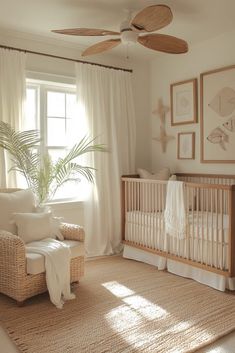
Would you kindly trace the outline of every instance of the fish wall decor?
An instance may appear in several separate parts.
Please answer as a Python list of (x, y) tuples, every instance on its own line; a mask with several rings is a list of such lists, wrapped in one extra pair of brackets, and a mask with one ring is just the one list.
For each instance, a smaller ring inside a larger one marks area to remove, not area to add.
[(225, 117), (229, 115), (234, 111), (235, 107), (235, 90), (229, 87), (225, 87), (220, 90), (208, 105), (212, 109), (221, 117)]
[(235, 116), (234, 116), (229, 119), (223, 124), (224, 128), (225, 128), (230, 131), (233, 132), (235, 131)]
[(229, 141), (229, 137), (220, 127), (216, 127), (218, 128), (213, 129), (207, 138), (208, 141), (214, 144), (219, 144), (220, 147), (224, 150), (226, 150), (226, 143), (230, 142)]

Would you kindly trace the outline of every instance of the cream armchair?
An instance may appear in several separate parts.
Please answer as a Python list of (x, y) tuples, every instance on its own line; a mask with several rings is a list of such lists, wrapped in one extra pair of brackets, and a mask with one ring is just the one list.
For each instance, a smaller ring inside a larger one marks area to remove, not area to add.
[[(26, 253), (27, 244), (25, 244), (19, 236), (15, 235), (10, 232), (0, 228), (0, 292), (16, 300), (18, 305), (22, 305), (25, 300), (33, 296), (47, 291), (45, 275), (45, 263), (43, 255)], [(71, 272), (71, 283), (78, 282), (84, 273), (84, 232), (83, 228), (77, 225), (62, 223), (60, 230), (64, 238), (65, 243), (70, 246), (71, 252), (71, 264), (70, 268)], [(0, 193), (4, 191), (0, 189)]]

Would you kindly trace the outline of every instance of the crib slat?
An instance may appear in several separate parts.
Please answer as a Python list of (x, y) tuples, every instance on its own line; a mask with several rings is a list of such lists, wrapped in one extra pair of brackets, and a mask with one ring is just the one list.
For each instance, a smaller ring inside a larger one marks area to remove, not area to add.
[(137, 214), (137, 220), (136, 233), (135, 235), (137, 243), (140, 244), (140, 237), (141, 231), (140, 227), (141, 223), (141, 218), (143, 203), (143, 197), (142, 195), (143, 191), (142, 187), (144, 186), (140, 183), (139, 184), (139, 206), (138, 210), (139, 210)]
[(161, 241), (164, 235), (166, 235), (163, 233), (162, 235), (162, 207), (161, 202), (162, 194), (161, 189), (162, 185), (160, 184), (158, 184), (156, 188), (158, 197), (157, 208), (157, 221), (156, 219), (157, 225), (156, 231), (157, 245), (158, 249), (161, 249)]
[(210, 190), (206, 189), (206, 218), (205, 216), (206, 222), (206, 265), (208, 265), (209, 261), (209, 233), (208, 235), (209, 231), (208, 223), (209, 211), (209, 191)]
[(199, 200), (200, 202), (199, 195), (199, 189), (197, 186), (196, 191), (197, 206), (196, 209), (196, 226), (197, 232), (196, 237), (197, 249), (197, 253), (195, 254), (196, 256), (196, 260), (200, 262), (199, 254), (200, 246), (200, 242), (199, 225)]
[(150, 249), (151, 247), (151, 227), (150, 223), (151, 219), (151, 200), (150, 189), (151, 183), (147, 184), (147, 213), (148, 211), (147, 218), (147, 226), (146, 237), (147, 245)]
[(159, 187), (160, 199), (160, 207), (159, 209), (161, 213), (160, 214), (160, 230), (158, 235), (159, 243), (161, 243), (162, 239), (161, 235), (164, 234), (164, 225), (163, 212), (164, 208), (163, 201), (163, 197), (166, 195), (163, 195), (163, 187), (160, 183)]
[(225, 190), (223, 193), (223, 190), (220, 190), (220, 198), (219, 196), (220, 204), (220, 214), (221, 232), (220, 230), (221, 235), (221, 239), (219, 251), (220, 254), (219, 257), (221, 259), (220, 268), (223, 269), (225, 265), (224, 263), (223, 248), (225, 246), (224, 241), (224, 196)]
[[(214, 262), (214, 230), (212, 226), (212, 224), (210, 226), (211, 232), (211, 266), (213, 266)], [(211, 223), (212, 223), (213, 215), (213, 199), (214, 195), (213, 194), (214, 190), (212, 188), (211, 192), (210, 209), (210, 215)]]
[(229, 197), (229, 215), (230, 213), (229, 222), (229, 244), (228, 257), (228, 261), (229, 273), (231, 277), (234, 277), (235, 275), (235, 255), (234, 257), (235, 251), (235, 219), (234, 214), (232, 217), (232, 213), (235, 209), (235, 185), (232, 185), (231, 192), (230, 190)]
[[(219, 263), (218, 265), (219, 259), (219, 252), (218, 254), (219, 247), (218, 230), (218, 188), (215, 192), (215, 218), (216, 216), (215, 221), (216, 225), (215, 229), (216, 237), (216, 266), (218, 269)], [(212, 222), (212, 226), (214, 230), (214, 225)]]
[[(195, 258), (194, 250), (195, 234), (195, 214), (194, 209), (196, 205), (196, 204), (194, 205), (193, 203), (192, 212), (192, 252), (191, 259), (194, 260)], [(194, 190), (195, 189), (191, 188), (192, 197), (194, 197)]]
[[(185, 252), (185, 256), (188, 260), (190, 257), (190, 229), (189, 231), (188, 226), (187, 224), (186, 235), (186, 241)], [(185, 186), (186, 202), (185, 206), (186, 212), (186, 217), (188, 220), (189, 214), (189, 202), (190, 194), (190, 190), (189, 188)]]
[(201, 189), (200, 192), (200, 199), (201, 203), (200, 214), (200, 234), (201, 232), (200, 237), (201, 249), (200, 253), (201, 258), (200, 262), (202, 263), (204, 262), (203, 259), (203, 230), (204, 226), (203, 221), (204, 202), (203, 193), (203, 189)]

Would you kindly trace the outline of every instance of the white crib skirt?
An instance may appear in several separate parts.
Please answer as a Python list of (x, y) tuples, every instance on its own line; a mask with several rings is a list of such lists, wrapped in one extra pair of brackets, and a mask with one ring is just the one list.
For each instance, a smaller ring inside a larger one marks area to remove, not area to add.
[(156, 254), (145, 251), (140, 249), (125, 245), (124, 248), (123, 257), (143, 262), (155, 266), (160, 270), (166, 269), (170, 272), (177, 275), (188, 278), (192, 279), (200, 283), (204, 284), (221, 291), (225, 291), (227, 289), (231, 290), (235, 290), (235, 278), (228, 278), (225, 276), (194, 267), (190, 265), (173, 260), (162, 257)]

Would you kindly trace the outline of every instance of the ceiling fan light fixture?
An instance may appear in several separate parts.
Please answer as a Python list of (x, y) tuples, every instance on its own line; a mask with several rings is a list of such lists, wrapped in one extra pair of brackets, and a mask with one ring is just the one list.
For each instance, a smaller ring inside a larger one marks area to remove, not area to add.
[(123, 44), (125, 44), (136, 43), (138, 39), (138, 33), (134, 32), (131, 30), (126, 30), (121, 33), (121, 40)]
[(82, 54), (82, 56), (93, 55), (102, 53), (112, 49), (122, 43), (126, 45), (128, 52), (128, 45), (138, 43), (149, 49), (166, 53), (175, 54), (182, 54), (188, 52), (188, 46), (187, 42), (179, 38), (170, 35), (151, 33), (168, 25), (172, 21), (173, 15), (169, 6), (165, 5), (152, 5), (146, 7), (137, 13), (133, 19), (131, 9), (126, 9), (125, 11), (127, 15), (125, 20), (120, 24), (120, 32), (116, 32), (104, 29), (90, 28), (76, 28), (60, 30), (53, 30), (53, 32), (70, 35), (85, 36), (121, 36), (116, 39), (113, 38), (103, 41), (97, 43), (88, 47)]

